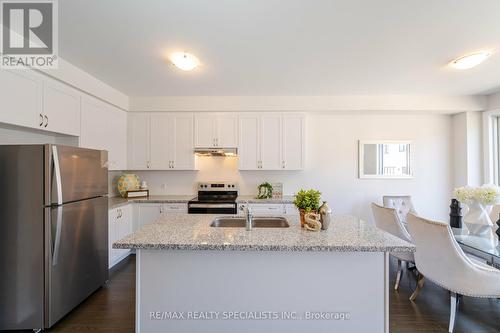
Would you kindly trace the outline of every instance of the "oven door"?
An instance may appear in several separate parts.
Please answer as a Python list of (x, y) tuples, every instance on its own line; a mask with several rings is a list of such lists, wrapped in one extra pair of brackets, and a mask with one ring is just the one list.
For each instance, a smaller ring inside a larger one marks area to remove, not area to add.
[(237, 214), (237, 206), (236, 202), (232, 203), (188, 203), (188, 213), (191, 214)]

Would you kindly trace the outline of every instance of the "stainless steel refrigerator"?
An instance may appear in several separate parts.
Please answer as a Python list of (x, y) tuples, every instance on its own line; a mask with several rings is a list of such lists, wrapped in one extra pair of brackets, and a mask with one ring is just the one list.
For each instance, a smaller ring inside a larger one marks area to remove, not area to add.
[(9, 145), (0, 147), (0, 330), (49, 328), (106, 282), (108, 278), (108, 188), (107, 151), (102, 151), (55, 145)]

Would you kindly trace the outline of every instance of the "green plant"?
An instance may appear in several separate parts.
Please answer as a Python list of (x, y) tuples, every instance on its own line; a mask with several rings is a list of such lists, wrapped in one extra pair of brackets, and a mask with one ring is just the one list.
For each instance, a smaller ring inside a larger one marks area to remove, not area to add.
[(258, 186), (259, 193), (258, 195), (258, 199), (265, 199), (272, 198), (273, 187), (272, 186), (269, 182), (264, 182)]
[(320, 205), (321, 192), (313, 189), (306, 190), (300, 189), (295, 195), (294, 203), (297, 208), (302, 209), (306, 212), (309, 212), (318, 210)]

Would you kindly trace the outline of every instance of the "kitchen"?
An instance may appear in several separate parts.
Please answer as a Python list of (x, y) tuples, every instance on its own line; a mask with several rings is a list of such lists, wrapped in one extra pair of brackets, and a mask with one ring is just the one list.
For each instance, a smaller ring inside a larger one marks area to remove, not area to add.
[[(70, 2), (44, 1), (53, 5), (56, 66), (0, 67), (0, 157), (6, 186), (1, 198), (7, 205), (2, 214), (2, 270), (17, 272), (0, 278), (0, 330), (99, 331), (155, 332), (160, 331), (330, 331), (417, 332), (420, 326), (430, 331), (498, 331), (498, 304), (477, 298), (477, 293), (456, 292), (461, 305), (453, 307), (453, 289), (435, 277), (418, 253), (418, 235), (413, 235), (410, 215), (447, 223), (464, 253), (490, 268), (500, 264), (497, 240), (493, 238), (497, 218), (496, 203), (484, 205), (488, 213), (475, 216), (488, 225), (488, 241), (467, 244), (473, 207), (464, 195), (460, 213), (449, 206), (452, 199), (461, 198), (461, 186), (481, 189), (482, 184), (499, 184), (497, 120), (500, 106), (496, 69), (500, 66), (494, 42), (500, 38), (494, 0), (481, 7), (467, 1), (412, 4), (384, 0), (384, 7), (365, 1), (279, 1), (238, 4), (148, 0), (147, 7), (127, 3), (74, 0)], [(408, 237), (384, 228), (372, 203), (405, 215), (397, 217)], [(470, 70), (459, 70), (461, 57), (470, 54), (486, 60)], [(382, 198), (391, 196), (410, 197), (411, 208), (389, 206)], [(301, 190), (320, 191), (309, 206), (301, 206)], [(72, 206), (108, 199), (105, 209), (99, 203), (69, 216)], [(17, 290), (20, 281), (30, 284), (31, 295)], [(448, 39), (449, 31), (473, 31)], [(332, 214), (318, 213), (324, 200)], [(67, 229), (75, 221), (90, 229)], [(459, 217), (461, 228), (450, 223), (451, 215)], [(23, 207), (31, 207), (34, 216), (27, 218)], [(10, 39), (24, 32), (12, 27)], [(76, 277), (95, 279), (88, 286)], [(40, 41), (48, 43), (38, 31)], [(95, 302), (108, 304), (96, 308)]]

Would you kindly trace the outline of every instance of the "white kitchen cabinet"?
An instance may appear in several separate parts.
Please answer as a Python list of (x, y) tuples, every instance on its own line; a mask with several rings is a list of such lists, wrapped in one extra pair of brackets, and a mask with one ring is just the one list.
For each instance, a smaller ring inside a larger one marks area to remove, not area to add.
[(175, 140), (175, 125), (170, 114), (162, 113), (154, 113), (150, 115), (150, 132), (149, 136), (150, 144), (150, 157), (147, 159), (151, 161), (149, 167), (152, 169), (170, 169), (172, 165), (172, 155), (171, 157), (172, 146)]
[(182, 213), (187, 214), (188, 212), (188, 208), (187, 203), (167, 203), (163, 205), (163, 212), (168, 213)]
[(108, 150), (108, 170), (127, 170), (127, 113), (115, 107), (91, 97), (82, 97), (81, 104), (81, 123), (80, 146), (86, 148)]
[(261, 156), (260, 169), (269, 170), (277, 170), (282, 169), (282, 145), (281, 114), (262, 114), (260, 120), (260, 154)]
[(0, 110), (0, 122), (15, 125), (36, 128), (43, 125), (42, 104), (42, 82), (40, 77), (27, 70), (0, 70), (0, 100), (2, 104)]
[(284, 204), (285, 214), (290, 215), (299, 215), (299, 211), (297, 207), (293, 204)]
[(239, 164), (239, 170), (298, 170), (302, 169), (304, 164), (305, 118), (303, 114), (297, 113), (293, 114), (271, 113), (262, 113), (260, 114), (242, 114), (239, 118), (239, 142), (238, 146)]
[(113, 249), (112, 246), (113, 243), (125, 237), (133, 232), (133, 225), (132, 205), (127, 205), (121, 207), (109, 210), (109, 215), (108, 220), (109, 226), (108, 235), (109, 257), (109, 268), (113, 267), (117, 263), (130, 254), (130, 249)]
[(230, 113), (201, 113), (195, 114), (194, 121), (194, 130), (195, 140), (194, 145), (198, 148), (209, 148), (214, 147), (233, 148), (237, 147), (238, 139), (238, 118), (236, 114)]
[(129, 118), (129, 169), (138, 170), (192, 170), (196, 167), (194, 166), (193, 137), (193, 115), (189, 113), (144, 113), (142, 114), (132, 114)]
[(147, 113), (139, 113), (131, 112), (128, 116), (128, 169), (135, 170), (145, 170), (150, 168), (150, 115)]
[(260, 165), (259, 132), (260, 117), (256, 114), (243, 114), (239, 116), (239, 132), (238, 155), (239, 170), (258, 170)]
[(137, 218), (134, 229), (137, 230), (141, 229), (142, 227), (155, 221), (163, 212), (163, 205), (158, 203), (159, 204), (149, 203), (142, 203), (136, 204), (137, 212)]
[(249, 204), (251, 211), (254, 216), (270, 216), (277, 215), (286, 214), (285, 207), (283, 204), (265, 204), (258, 203), (254, 204)]
[(81, 94), (75, 89), (69, 86), (50, 78), (45, 78), (43, 84), (43, 96), (42, 111), (45, 122), (41, 129), (53, 132), (76, 136), (80, 136), (80, 98)]

